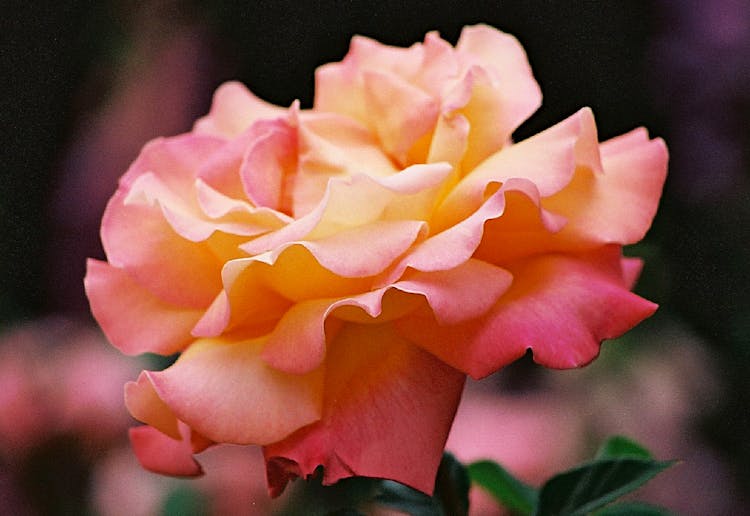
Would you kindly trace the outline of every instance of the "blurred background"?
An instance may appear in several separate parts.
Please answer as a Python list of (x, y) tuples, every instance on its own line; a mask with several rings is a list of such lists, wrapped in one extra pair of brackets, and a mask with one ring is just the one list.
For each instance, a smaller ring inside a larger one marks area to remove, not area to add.
[[(127, 358), (110, 349), (91, 319), (82, 287), (85, 257), (103, 257), (98, 235), (100, 216), (117, 180), (149, 138), (189, 131), (194, 119), (207, 112), (213, 90), (225, 80), (239, 79), (263, 99), (285, 106), (299, 98), (304, 108), (312, 105), (314, 68), (323, 63), (342, 59), (352, 35), (363, 34), (390, 44), (409, 46), (434, 28), (454, 44), (463, 25), (484, 22), (515, 35), (523, 44), (544, 95), (544, 106), (516, 132), (516, 139), (526, 138), (588, 105), (594, 109), (602, 141), (641, 125), (667, 140), (671, 152), (670, 172), (660, 212), (646, 240), (626, 252), (647, 259), (637, 292), (661, 305), (657, 314), (627, 336), (604, 344), (601, 358), (583, 370), (551, 373), (522, 360), (481, 383), (470, 383), (448, 446), (464, 462), (490, 456), (527, 481), (538, 484), (551, 474), (588, 457), (607, 435), (620, 432), (644, 443), (658, 458), (683, 460), (637, 494), (685, 515), (732, 515), (750, 512), (750, 380), (750, 0), (600, 2), (539, 0), (453, 2), (267, 1), (244, 2), (175, 0), (22, 2), (10, 0), (0, 23), (3, 144), (0, 151), (0, 514), (270, 514), (285, 502), (268, 503), (259, 451), (231, 446), (204, 453), (205, 477), (197, 482), (166, 479), (141, 470), (128, 448), (125, 429), (132, 423), (122, 405), (122, 385), (143, 367), (155, 367), (148, 357)], [(477, 514), (494, 514), (477, 493)]]

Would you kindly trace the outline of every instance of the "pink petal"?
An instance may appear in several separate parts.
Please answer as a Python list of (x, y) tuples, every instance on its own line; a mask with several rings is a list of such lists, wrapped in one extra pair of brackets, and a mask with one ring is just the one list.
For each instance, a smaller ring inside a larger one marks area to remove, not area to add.
[(87, 263), (87, 272), (84, 283), (93, 315), (112, 344), (126, 354), (135, 354), (150, 352), (167, 355), (180, 351), (191, 341), (190, 330), (202, 316), (200, 311), (171, 305), (159, 299), (131, 279), (127, 273), (104, 262), (89, 259)]
[(298, 128), (299, 164), (293, 185), (293, 213), (296, 218), (311, 212), (324, 196), (328, 182), (333, 177), (349, 177), (359, 174), (364, 174), (371, 177), (386, 177), (398, 172), (392, 161), (384, 152), (375, 135), (362, 125), (350, 118), (331, 113), (305, 113)]
[(194, 127), (194, 132), (212, 134), (231, 138), (237, 136), (252, 124), (256, 120), (264, 118), (274, 118), (283, 114), (284, 109), (265, 102), (254, 95), (241, 83), (232, 81), (223, 84), (215, 91), (211, 109), (208, 115), (198, 120)]
[(297, 429), (320, 419), (322, 396), (322, 370), (305, 375), (289, 375), (268, 367), (260, 356), (264, 339), (247, 341), (199, 340), (184, 352), (175, 364), (163, 371), (147, 373), (158, 395), (170, 408), (177, 417), (211, 441), (238, 444), (267, 444), (284, 438)]
[(256, 206), (272, 208), (287, 213), (291, 213), (292, 199), (292, 181), (297, 168), (297, 129), (291, 125), (289, 120), (279, 119), (274, 123), (266, 123), (264, 132), (256, 137), (248, 148), (239, 171), (245, 191), (248, 197)]
[(139, 461), (144, 468), (152, 472), (174, 476), (193, 477), (202, 475), (203, 471), (200, 465), (193, 457), (193, 452), (190, 441), (174, 439), (149, 426), (142, 426), (129, 429), (129, 435), (132, 447)]
[(621, 259), (621, 264), (623, 272), (623, 277), (626, 287), (630, 289), (634, 288), (642, 270), (644, 264), (643, 259), (626, 257)]
[(507, 267), (515, 277), (511, 288), (485, 317), (465, 324), (437, 328), (431, 316), (405, 318), (399, 322), (399, 329), (408, 337), (449, 364), (477, 378), (490, 374), (525, 354), (527, 349), (533, 349), (535, 361), (547, 367), (568, 368), (585, 365), (596, 357), (602, 340), (617, 337), (653, 313), (657, 306), (628, 291), (627, 279), (620, 268), (619, 248), (614, 247), (579, 256), (549, 255), (523, 260)]
[(442, 452), (461, 393), (464, 376), (436, 359), (399, 338), (387, 325), (350, 325), (343, 329), (330, 347), (327, 358), (324, 409), (321, 421), (302, 429), (283, 441), (264, 447), (269, 485), (272, 496), (280, 494), (287, 482), (294, 477), (311, 475), (320, 464), (324, 467), (324, 484), (332, 484), (340, 479), (356, 475), (394, 479), (427, 493), (431, 493)]
[(150, 172), (156, 176), (179, 198), (188, 198), (192, 192), (193, 184), (203, 163), (213, 158), (225, 145), (225, 140), (211, 136), (188, 133), (168, 138), (158, 138), (149, 142), (144, 146), (139, 155), (119, 181), (121, 189), (129, 189), (134, 181), (143, 174)]

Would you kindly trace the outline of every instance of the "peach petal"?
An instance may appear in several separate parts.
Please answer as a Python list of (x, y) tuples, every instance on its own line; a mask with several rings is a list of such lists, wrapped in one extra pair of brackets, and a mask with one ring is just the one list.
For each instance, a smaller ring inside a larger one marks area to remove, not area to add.
[(506, 147), (488, 158), (466, 176), (462, 180), (449, 194), (436, 216), (438, 223), (441, 227), (447, 226), (468, 215), (481, 201), (489, 184), (506, 182), (511, 179), (526, 179), (535, 185), (541, 197), (547, 197), (562, 190), (572, 179), (578, 163), (599, 171), (601, 167), (598, 155), (595, 124), (592, 113), (588, 108), (584, 108), (564, 121), (522, 142)]
[(321, 369), (306, 375), (290, 375), (269, 368), (261, 359), (262, 339), (235, 342), (231, 341), (202, 339), (197, 341), (185, 351), (175, 363), (164, 371), (147, 373), (158, 395), (172, 410), (176, 417), (212, 441), (239, 444), (266, 444), (280, 440), (299, 428), (320, 419), (323, 377)]
[(285, 313), (269, 337), (261, 355), (265, 362), (278, 370), (293, 374), (303, 374), (315, 370), (322, 362), (325, 355), (325, 345), (326, 339), (325, 320), (333, 305), (331, 300), (319, 299), (309, 301), (298, 303)]
[[(395, 267), (386, 281), (392, 281), (399, 277), (407, 267), (422, 271), (434, 271), (451, 269), (468, 260), (475, 252), (482, 241), (485, 224), (489, 221), (502, 217), (506, 209), (506, 195), (517, 193), (526, 197), (537, 203), (539, 195), (534, 184), (522, 179), (511, 179), (502, 187), (488, 197), (476, 211), (456, 224), (428, 238), (414, 247), (412, 251)], [(561, 221), (553, 216), (540, 212), (539, 215), (545, 228), (552, 232), (560, 228)]]
[(368, 70), (363, 73), (365, 96), (368, 108), (368, 115), (375, 121), (375, 130), (386, 152), (402, 164), (406, 164), (406, 157), (409, 150), (420, 137), (431, 131), (437, 121), (439, 110), (439, 103), (421, 90), (400, 79), (396, 76)]
[[(407, 278), (390, 286), (354, 296), (337, 299), (315, 299), (299, 303), (286, 312), (270, 336), (262, 354), (263, 359), (271, 366), (289, 373), (300, 374), (312, 371), (324, 360), (326, 337), (336, 331), (325, 323), (337, 320), (328, 318), (330, 314), (347, 313), (351, 319), (353, 311), (341, 309), (355, 307), (374, 320), (383, 314), (384, 298), (389, 290), (394, 289), (404, 293), (424, 296), (434, 313), (439, 324), (454, 324), (481, 316), (490, 309), (510, 285), (512, 278), (509, 272), (477, 260), (470, 260), (454, 269), (428, 273), (418, 272), (409, 274)], [(408, 310), (416, 305), (412, 303), (399, 303)], [(390, 306), (391, 312), (401, 314), (397, 306)]]
[(324, 409), (321, 421), (300, 430), (284, 440), (265, 447), (269, 488), (273, 496), (280, 494), (287, 482), (296, 476), (310, 476), (320, 464), (324, 467), (323, 483), (329, 484), (354, 475), (394, 479), (427, 493), (431, 493), (442, 452), (461, 393), (465, 376), (400, 338), (388, 327), (349, 325), (340, 332), (330, 347), (327, 359)]
[(563, 231), (563, 236), (572, 239), (601, 243), (631, 244), (641, 240), (649, 228), (656, 212), (666, 176), (668, 152), (662, 139), (649, 140), (643, 131), (638, 130), (601, 145), (604, 173), (594, 174), (586, 170), (579, 170), (568, 187), (555, 196), (544, 200), (544, 206), (551, 210), (562, 214), (569, 219), (569, 225)]
[(466, 149), (463, 159), (463, 165), (466, 170), (470, 170), (486, 158), (503, 147), (510, 139), (513, 128), (503, 128), (499, 124), (505, 114), (505, 105), (502, 98), (498, 95), (492, 81), (483, 68), (474, 66), (470, 68), (453, 92), (446, 97), (444, 111), (451, 108), (466, 119), (470, 127), (470, 131)]
[(125, 386), (125, 404), (132, 417), (156, 429), (174, 439), (181, 439), (177, 419), (166, 404), (159, 398), (146, 372), (142, 371), (136, 382), (128, 382)]
[(501, 99), (503, 110), (496, 124), (497, 131), (508, 136), (541, 105), (542, 97), (540, 88), (534, 78), (525, 52), (516, 38), (486, 25), (467, 26), (463, 29), (456, 46), (456, 51), (459, 56), (468, 58), (476, 64), (493, 74), (497, 84), (495, 94)]
[(565, 218), (546, 211), (541, 206), (542, 201), (531, 192), (519, 190), (505, 190), (505, 208), (502, 216), (487, 221), (484, 226), (484, 232), (482, 240), (473, 257), (499, 265), (505, 264), (515, 260), (543, 253), (553, 252), (564, 247), (557, 239), (557, 235), (567, 222)]
[[(413, 272), (403, 280), (388, 286), (358, 295), (336, 299), (315, 299), (299, 303), (286, 312), (270, 336), (262, 354), (263, 359), (270, 365), (285, 372), (300, 374), (312, 371), (324, 360), (326, 340), (338, 329), (331, 326), (338, 318), (328, 318), (331, 313), (346, 319), (372, 323), (403, 315), (418, 305), (391, 295), (386, 302), (389, 290), (422, 296), (426, 299), (440, 325), (454, 324), (479, 317), (489, 310), (510, 285), (512, 278), (510, 273), (492, 265), (476, 260), (470, 260), (454, 269), (427, 273)], [(370, 320), (355, 315), (353, 309), (363, 312)], [(384, 307), (389, 313), (383, 317)]]
[(366, 225), (377, 220), (402, 219), (426, 219), (433, 207), (435, 193), (450, 174), (450, 165), (443, 163), (426, 165), (414, 165), (395, 175), (384, 178), (374, 178), (363, 175), (357, 175), (346, 179), (334, 178), (329, 181), (325, 195), (314, 210), (281, 229), (259, 237), (240, 246), (249, 255), (258, 255), (292, 242), (317, 240), (336, 233), (344, 229)]
[(455, 326), (436, 328), (430, 315), (399, 320), (399, 331), (449, 364), (476, 378), (484, 377), (522, 356), (531, 348), (535, 361), (547, 367), (563, 369), (582, 366), (597, 357), (601, 340), (617, 337), (656, 311), (656, 305), (628, 291), (620, 265), (619, 250), (615, 247), (580, 256), (546, 255), (520, 261), (507, 269), (514, 275), (514, 284), (484, 318)]
[[(426, 222), (408, 221), (379, 221), (360, 227), (345, 230), (327, 237), (312, 241), (293, 242), (280, 247), (264, 256), (255, 257), (250, 260), (261, 260), (270, 265), (275, 265), (280, 262), (291, 265), (280, 265), (279, 280), (286, 282), (299, 282), (299, 271), (304, 270), (306, 275), (314, 274), (313, 269), (318, 265), (343, 278), (361, 278), (374, 276), (384, 271), (397, 258), (410, 248), (418, 238), (426, 234)], [(306, 260), (301, 252), (300, 247), (305, 249), (314, 260)], [(314, 286), (326, 288), (317, 281), (310, 281)], [(302, 261), (310, 262), (308, 267), (300, 267)], [(316, 288), (304, 288), (305, 291), (319, 292)], [(360, 253), (352, 254), (352, 249), (361, 249)], [(292, 255), (297, 258), (282, 259), (286, 255)], [(298, 290), (295, 288), (282, 291)], [(300, 296), (293, 294), (293, 299)]]
[(110, 264), (125, 270), (132, 279), (167, 303), (192, 308), (202, 308), (208, 306), (221, 288), (219, 272), (220, 266), (216, 257), (207, 246), (198, 245), (178, 235), (168, 223), (159, 207), (145, 204), (124, 204), (122, 191), (118, 191), (109, 202), (102, 221), (102, 241)]
[(439, 325), (456, 324), (482, 315), (490, 309), (511, 284), (512, 278), (510, 273), (500, 268), (479, 260), (471, 259), (453, 269), (430, 272), (418, 272), (408, 275), (407, 279), (395, 283), (394, 287), (404, 292), (424, 295), (432, 310)]
[(191, 341), (190, 330), (202, 316), (200, 311), (171, 305), (159, 299), (134, 281), (127, 273), (104, 262), (89, 259), (87, 263), (87, 272), (84, 282), (86, 293), (90, 301), (92, 312), (110, 342), (122, 352), (131, 355), (149, 352), (167, 355), (180, 351)]
[(193, 457), (193, 451), (189, 440), (180, 440), (172, 438), (149, 426), (141, 426), (129, 429), (129, 435), (132, 447), (139, 461), (144, 468), (152, 472), (174, 476), (185, 477), (201, 476), (203, 471), (200, 465)]
[(235, 137), (241, 133), (255, 121), (259, 119), (272, 118), (280, 116), (284, 113), (284, 109), (261, 100), (253, 94), (242, 84), (238, 82), (232, 81), (223, 84), (215, 91), (210, 113), (196, 122), (194, 126), (194, 132), (216, 135), (231, 138)]

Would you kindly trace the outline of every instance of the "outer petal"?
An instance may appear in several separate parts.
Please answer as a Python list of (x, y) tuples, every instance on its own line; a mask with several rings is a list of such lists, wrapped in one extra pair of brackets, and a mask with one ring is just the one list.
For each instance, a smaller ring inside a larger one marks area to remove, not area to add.
[(155, 473), (180, 477), (195, 477), (203, 475), (203, 469), (193, 457), (193, 453), (202, 451), (212, 444), (200, 436), (194, 434), (185, 424), (180, 423), (180, 437), (175, 439), (164, 434), (152, 427), (146, 425), (130, 428), (130, 442), (138, 460), (144, 468)]
[(547, 367), (558, 368), (580, 367), (596, 357), (602, 340), (619, 336), (653, 313), (656, 305), (630, 292), (620, 264), (619, 248), (613, 246), (588, 255), (545, 255), (520, 261), (507, 268), (514, 274), (514, 284), (487, 315), (469, 323), (438, 328), (430, 323), (432, 315), (422, 319), (411, 317), (399, 321), (399, 329), (409, 338), (453, 366), (477, 378), (490, 374), (520, 357), (529, 349), (533, 350), (535, 361)]
[(168, 355), (181, 350), (193, 339), (190, 335), (191, 329), (201, 317), (201, 311), (172, 305), (159, 299), (131, 279), (127, 273), (104, 262), (89, 259), (87, 263), (87, 272), (84, 282), (86, 293), (90, 301), (92, 313), (111, 343), (124, 353), (133, 355), (148, 352)]
[(274, 118), (280, 116), (284, 113), (284, 109), (265, 102), (254, 95), (241, 83), (232, 81), (223, 84), (215, 92), (211, 109), (208, 115), (198, 120), (194, 127), (194, 132), (217, 135), (232, 138), (238, 135), (251, 125), (254, 121), (264, 118)]
[(109, 202), (102, 223), (102, 241), (110, 264), (123, 269), (137, 282), (160, 299), (172, 304), (196, 309), (206, 307), (221, 289), (220, 264), (208, 246), (190, 241), (177, 234), (167, 221), (160, 207), (147, 204), (125, 204), (123, 192), (118, 191)]
[(324, 466), (324, 484), (331, 484), (340, 479), (356, 475), (393, 479), (428, 493), (432, 491), (438, 464), (462, 390), (464, 376), (433, 357), (399, 338), (389, 327), (350, 325), (340, 332), (327, 357), (324, 412), (322, 420), (299, 431), (288, 438), (265, 448), (269, 486), (272, 496), (280, 494), (287, 482), (295, 476), (310, 476), (320, 464)]
[(520, 43), (512, 36), (485, 25), (478, 25), (464, 28), (456, 46), (457, 53), (462, 57), (470, 58), (473, 62), (492, 73), (497, 83), (496, 93), (502, 101), (503, 110), (497, 125), (499, 132), (509, 135), (541, 105), (542, 96), (540, 88), (534, 78), (526, 55)]
[(147, 373), (142, 371), (136, 382), (128, 382), (125, 386), (125, 403), (131, 415), (138, 420), (156, 429), (174, 439), (181, 439), (178, 421), (167, 405), (159, 398)]
[(147, 373), (158, 395), (179, 419), (212, 441), (239, 444), (266, 444), (280, 440), (299, 428), (320, 419), (322, 396), (322, 371), (318, 370), (306, 375), (289, 375), (270, 369), (260, 358), (263, 340), (238, 342), (211, 340), (199, 340), (180, 356), (176, 363), (164, 371)]
[(132, 447), (140, 463), (145, 469), (158, 473), (174, 476), (193, 477), (202, 475), (203, 471), (200, 465), (193, 457), (193, 448), (189, 439), (174, 439), (149, 426), (140, 426), (129, 429), (129, 435)]
[(632, 244), (642, 239), (651, 224), (658, 205), (667, 171), (667, 148), (661, 139), (649, 140), (644, 129), (637, 129), (601, 145), (602, 161), (604, 172), (597, 174), (587, 170), (578, 170), (571, 184), (557, 195), (544, 201), (544, 207), (568, 217), (569, 223), (560, 236), (565, 238), (605, 243)]

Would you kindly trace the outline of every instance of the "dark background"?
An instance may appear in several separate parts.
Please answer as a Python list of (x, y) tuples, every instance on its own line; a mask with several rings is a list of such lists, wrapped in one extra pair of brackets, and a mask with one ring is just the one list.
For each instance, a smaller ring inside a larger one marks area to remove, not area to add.
[[(98, 241), (98, 220), (118, 177), (148, 138), (189, 130), (193, 119), (207, 111), (213, 89), (227, 79), (239, 79), (260, 97), (285, 106), (299, 98), (304, 106), (312, 105), (314, 67), (344, 57), (352, 34), (361, 34), (403, 47), (422, 40), (426, 31), (435, 30), (454, 44), (463, 25), (483, 22), (515, 35), (525, 48), (544, 95), (543, 107), (516, 133), (517, 140), (550, 126), (586, 105), (593, 107), (602, 140), (644, 124), (653, 135), (666, 138), (671, 153), (670, 172), (661, 209), (647, 240), (631, 251), (648, 259), (638, 291), (661, 304), (660, 316), (679, 320), (696, 333), (717, 365), (723, 393), (697, 424), (708, 443), (722, 455), (744, 493), (750, 491), (750, 412), (746, 403), (750, 393), (750, 135), (750, 2), (739, 0), (707, 2), (585, 1), (383, 2), (340, 1), (172, 2), (12, 2), (5, 7), (0, 34), (2, 46), (2, 159), (0, 163), (0, 323), (4, 326), (54, 312), (88, 318), (82, 283), (85, 256), (103, 256)], [(148, 81), (147, 73), (162, 73), (161, 82), (151, 83), (152, 107), (105, 139), (96, 128), (113, 127), (106, 115), (128, 112), (127, 92)], [(192, 50), (170, 59), (170, 42), (181, 37)], [(170, 100), (179, 101), (182, 112), (170, 118)], [(173, 64), (160, 69), (161, 57)]]

